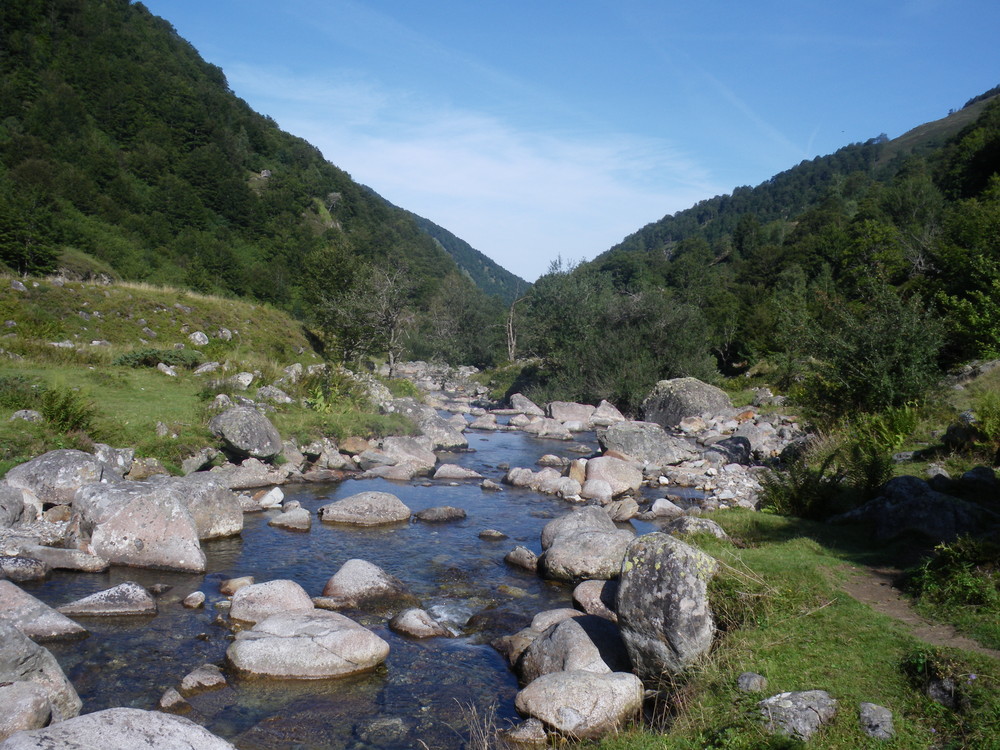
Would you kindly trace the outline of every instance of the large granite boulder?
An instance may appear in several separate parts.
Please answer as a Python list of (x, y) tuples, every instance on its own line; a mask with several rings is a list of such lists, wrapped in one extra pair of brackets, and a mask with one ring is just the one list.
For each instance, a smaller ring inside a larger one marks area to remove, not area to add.
[(596, 531), (585, 531), (560, 536), (543, 554), (539, 559), (539, 569), (546, 578), (565, 581), (576, 581), (586, 579), (611, 579), (618, 576), (627, 548), (634, 538), (632, 530), (616, 529), (610, 532)]
[(517, 660), (516, 669), (523, 684), (527, 684), (545, 674), (562, 671), (586, 671), (600, 673), (607, 673), (630, 670), (629, 658), (617, 627), (609, 620), (591, 615), (584, 615), (565, 618), (549, 627), (530, 643)]
[(590, 420), (597, 408), (591, 405), (572, 402), (554, 401), (547, 405), (548, 413), (551, 418), (563, 423), (571, 422), (580, 423), (584, 425), (589, 425)]
[(318, 679), (344, 676), (372, 669), (384, 661), (389, 652), (389, 645), (372, 632), (339, 613), (322, 610), (310, 612), (291, 612), (272, 615), (256, 625), (251, 630), (239, 632), (227, 651), (227, 659), (236, 671), (245, 675), (290, 679)]
[(86, 637), (88, 631), (80, 625), (9, 581), (0, 580), (0, 623), (7, 623), (15, 626), (23, 633), (35, 641), (62, 640)]
[(583, 531), (591, 531), (614, 532), (617, 527), (605, 511), (601, 508), (594, 506), (584, 506), (548, 522), (542, 529), (540, 540), (542, 549), (546, 550), (554, 544), (558, 537), (565, 535), (571, 535)]
[(709, 650), (715, 632), (707, 594), (707, 586), (717, 567), (717, 563), (712, 557), (668, 534), (657, 532), (637, 537), (626, 550), (617, 593), (616, 608), (620, 628), (635, 670), (647, 683), (656, 684), (666, 675), (679, 674)]
[(522, 714), (539, 719), (549, 728), (575, 739), (593, 739), (618, 730), (635, 717), (641, 708), (643, 696), (643, 686), (639, 678), (630, 673), (601, 674), (584, 671), (564, 671), (547, 674), (536, 679), (515, 696), (515, 706)]
[(543, 409), (525, 396), (519, 393), (515, 393), (509, 399), (510, 404), (512, 409), (522, 414), (532, 417), (536, 416), (540, 417), (545, 415)]
[(61, 449), (48, 452), (29, 461), (14, 467), (7, 472), (4, 482), (11, 487), (30, 491), (44, 504), (71, 504), (77, 490), (84, 485), (97, 482), (119, 479), (96, 456), (78, 450)]
[(693, 378), (688, 377), (659, 381), (643, 402), (641, 406), (643, 417), (646, 421), (655, 422), (668, 429), (675, 428), (683, 418), (706, 414), (714, 416), (732, 408), (732, 403), (727, 394), (720, 389)]
[(44, 727), (51, 722), (51, 705), (47, 691), (38, 684), (26, 681), (0, 683), (0, 743), (16, 732)]
[(697, 453), (686, 439), (669, 435), (661, 425), (654, 422), (629, 421), (615, 423), (599, 434), (599, 441), (604, 451), (614, 451), (628, 455), (638, 461), (655, 466), (666, 466), (673, 465), (695, 458)]
[(382, 407), (388, 413), (399, 413), (411, 419), (420, 429), (424, 436), (430, 439), (434, 450), (465, 450), (468, 446), (468, 442), (461, 430), (457, 429), (447, 420), (438, 415), (435, 409), (412, 398), (396, 398)]
[(230, 609), (230, 617), (234, 620), (251, 623), (257, 623), (275, 614), (286, 613), (310, 612), (314, 610), (313, 602), (303, 588), (293, 580), (277, 579), (270, 581), (248, 585), (237, 590), (233, 596)]
[(395, 464), (406, 463), (414, 467), (418, 474), (426, 474), (432, 471), (438, 459), (432, 450), (433, 442), (427, 437), (418, 438), (393, 436), (382, 439), (382, 451), (388, 456), (394, 460)]
[(628, 492), (636, 492), (642, 487), (643, 475), (642, 470), (630, 462), (611, 456), (601, 456), (587, 461), (586, 468), (586, 478), (587, 482), (596, 481), (606, 481), (611, 488), (612, 496), (615, 497)]
[[(24, 490), (7, 484), (0, 481), (0, 528), (7, 528), (21, 521), (26, 516), (26, 508), (24, 500)], [(34, 513), (32, 513), (31, 520), (34, 520)]]
[(0, 744), (0, 750), (45, 750), (66, 749), (135, 750), (139, 748), (157, 748), (161, 750), (235, 750), (233, 745), (186, 718), (156, 711), (149, 711), (133, 708), (113, 708), (84, 715), (44, 728), (19, 733)]
[(318, 602), (318, 606), (328, 609), (338, 609), (352, 607), (383, 608), (388, 607), (411, 606), (416, 604), (416, 599), (406, 588), (402, 581), (386, 572), (378, 566), (361, 559), (352, 559), (345, 562), (341, 567), (327, 582), (322, 593), (323, 601)]
[(78, 527), (82, 542), (88, 539), (95, 555), (114, 564), (197, 572), (205, 571), (205, 557), (200, 545), (199, 528), (188, 506), (188, 497), (171, 482), (140, 481), (83, 486), (76, 494), (73, 511), (73, 525)]
[(283, 447), (280, 435), (269, 419), (254, 408), (242, 406), (238, 406), (229, 409), (213, 417), (209, 424), (209, 429), (217, 438), (221, 439), (228, 450), (238, 456), (268, 460), (279, 454)]
[[(54, 657), (48, 650), (32, 641), (16, 627), (8, 622), (0, 621), (0, 683), (26, 681), (34, 683), (43, 688), (48, 695), (53, 722), (62, 721), (78, 715), (83, 703)], [(65, 747), (59, 744), (51, 747)]]
[(323, 506), (318, 509), (319, 518), (325, 522), (364, 526), (373, 526), (404, 522), (410, 518), (411, 510), (397, 497), (389, 493), (373, 491), (365, 491)]
[(858, 508), (830, 519), (831, 523), (863, 523), (878, 541), (889, 541), (907, 534), (915, 534), (934, 542), (951, 541), (963, 534), (976, 533), (1000, 524), (1000, 516), (980, 505), (936, 491), (925, 481), (915, 476), (901, 476), (890, 479), (884, 486), (879, 496)]
[(243, 528), (243, 510), (238, 496), (208, 473), (197, 473), (191, 476), (183, 478), (161, 476), (153, 477), (149, 480), (153, 485), (170, 488), (176, 491), (190, 512), (198, 530), (199, 537), (201, 541), (239, 535)]
[(616, 423), (626, 421), (624, 416), (614, 405), (603, 399), (591, 416), (589, 422), (590, 428), (606, 427)]

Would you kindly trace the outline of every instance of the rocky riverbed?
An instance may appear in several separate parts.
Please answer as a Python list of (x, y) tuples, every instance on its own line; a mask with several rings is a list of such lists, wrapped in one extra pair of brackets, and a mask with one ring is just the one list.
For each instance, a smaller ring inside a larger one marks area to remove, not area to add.
[[(2, 619), (30, 634), (55, 656), (84, 714), (120, 706), (180, 714), (240, 747), (459, 747), (468, 717), (495, 707), (499, 721), (526, 735), (597, 736), (636, 716), (642, 700), (641, 677), (663, 669), (663, 654), (681, 652), (679, 670), (708, 647), (713, 629), (703, 587), (711, 568), (681, 537), (719, 529), (704, 514), (729, 505), (755, 506), (759, 465), (802, 437), (794, 421), (704, 400), (698, 383), (681, 383), (696, 400), (678, 406), (675, 392), (653, 392), (648, 412), (668, 423), (626, 421), (611, 405), (549, 404), (543, 408), (516, 396), (507, 409), (492, 409), (461, 383), (421, 372), (413, 378), (429, 391), (426, 402), (384, 398), (383, 409), (406, 412), (423, 428), (424, 437), (288, 446), (249, 404), (222, 412), (211, 424), (231, 459), (227, 466), (178, 478), (129, 479), (134, 464), (128, 451), (48, 455), (9, 473), (0, 489), (4, 504)], [(63, 733), (71, 731), (72, 708), (57, 713), (51, 693), (39, 700)], [(670, 612), (669, 599), (699, 601), (694, 612)], [(43, 706), (16, 727), (48, 724)], [(687, 569), (702, 586), (680, 590)], [(653, 606), (668, 614), (646, 621), (640, 614)], [(664, 574), (637, 577), (626, 572), (648, 567)], [(562, 622), (587, 612), (574, 631)], [(604, 660), (607, 648), (618, 649), (620, 659)], [(108, 727), (125, 719), (107, 713)]]

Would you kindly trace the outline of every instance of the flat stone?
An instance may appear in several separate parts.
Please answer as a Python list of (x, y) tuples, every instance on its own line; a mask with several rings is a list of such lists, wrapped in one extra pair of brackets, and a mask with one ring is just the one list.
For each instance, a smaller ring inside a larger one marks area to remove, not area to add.
[(124, 616), (155, 615), (157, 611), (156, 601), (146, 588), (137, 583), (129, 581), (109, 589), (101, 591), (59, 607), (58, 611), (65, 615), (84, 616)]
[(84, 637), (89, 633), (85, 628), (49, 606), (9, 581), (0, 580), (0, 623), (5, 622), (13, 625), (30, 638), (42, 642), (50, 640), (64, 640)]

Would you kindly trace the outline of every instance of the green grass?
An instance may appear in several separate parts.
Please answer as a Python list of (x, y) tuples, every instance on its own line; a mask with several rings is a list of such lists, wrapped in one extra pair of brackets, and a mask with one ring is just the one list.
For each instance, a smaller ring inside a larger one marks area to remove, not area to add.
[[(801, 743), (764, 736), (756, 711), (756, 701), (783, 691), (824, 689), (840, 702), (835, 721), (821, 729), (808, 744), (808, 748), (1000, 748), (1000, 664), (976, 654), (933, 649), (915, 640), (903, 625), (855, 601), (838, 586), (846, 563), (882, 562), (899, 550), (874, 549), (849, 531), (779, 516), (733, 510), (712, 515), (732, 536), (736, 544), (701, 536), (695, 541), (725, 564), (709, 589), (722, 634), (710, 656), (675, 687), (674, 695), (661, 700), (673, 713), (656, 728), (634, 729), (599, 743), (606, 750), (641, 750), (647, 748), (805, 748)], [(940, 665), (961, 678), (969, 706), (961, 714), (945, 710), (923, 695), (914, 663)], [(884, 705), (893, 712), (897, 738), (886, 743), (867, 738), (858, 725), (858, 704), (863, 701)], [(745, 670), (761, 673), (770, 681), (765, 695), (744, 695), (736, 689), (736, 677)]]
[[(26, 279), (27, 292), (11, 290), (9, 278), (0, 278), (0, 443), (0, 473), (55, 447), (89, 450), (95, 441), (135, 449), (138, 456), (159, 458), (171, 471), (179, 471), (181, 461), (202, 447), (217, 443), (207, 430), (213, 393), (232, 391), (231, 387), (212, 388), (211, 380), (244, 371), (260, 373), (246, 394), (253, 399), (257, 388), (281, 377), (283, 368), (295, 361), (307, 366), (322, 361), (312, 349), (302, 325), (274, 308), (230, 299), (138, 284), (70, 282), (60, 286), (47, 279)], [(301, 403), (323, 379), (312, 376), (298, 385), (282, 386), (297, 402), (280, 408), (270, 417), (283, 436), (305, 444), (319, 437), (376, 436), (413, 433), (414, 426), (401, 416), (376, 414), (357, 389), (338, 382), (327, 388), (321, 410), (306, 408)], [(9, 421), (13, 411), (26, 407), (42, 411), (47, 397), (46, 421), (34, 424)], [(225, 372), (196, 377), (187, 367), (206, 360), (224, 363)], [(169, 377), (154, 369), (157, 361), (176, 360), (178, 377)], [(211, 337), (207, 346), (194, 347), (186, 337), (199, 329)], [(170, 432), (165, 438), (156, 434), (157, 423), (164, 423)], [(233, 332), (230, 342), (216, 335), (222, 327)], [(413, 395), (406, 384), (394, 383), (395, 390)], [(73, 347), (53, 347), (51, 342), (72, 341)], [(141, 332), (144, 326), (156, 332), (155, 338)]]

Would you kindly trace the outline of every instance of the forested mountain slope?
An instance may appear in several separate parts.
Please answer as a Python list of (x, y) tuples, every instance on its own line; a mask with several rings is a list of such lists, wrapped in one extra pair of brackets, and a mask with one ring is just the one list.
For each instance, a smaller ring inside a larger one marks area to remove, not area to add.
[(315, 275), (316, 257), (336, 252), (365, 263), (381, 264), (388, 259), (407, 272), (406, 299), (425, 309), (457, 267), (450, 254), (419, 228), (413, 217), (352, 180), (305, 141), (281, 131), (272, 120), (254, 112), (229, 89), (223, 71), (207, 62), (163, 20), (127, 0), (8, 0), (0, 5), (0, 263), (19, 273), (47, 272), (58, 265), (83, 274), (103, 272), (123, 278), (253, 298), (302, 314), (309, 296), (306, 279)]
[(543, 365), (519, 384), (542, 398), (612, 399), (630, 409), (654, 381), (666, 377), (769, 372), (771, 381), (810, 392), (815, 405), (839, 411), (880, 409), (920, 397), (942, 368), (974, 358), (1000, 356), (1000, 97), (991, 89), (945, 119), (924, 125), (891, 142), (883, 136), (804, 163), (757, 186), (710, 199), (641, 229), (593, 261), (541, 277), (518, 309), (520, 324), (519, 352), (542, 357)]

